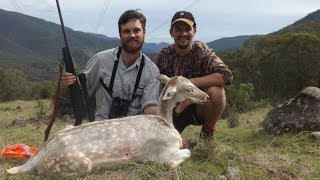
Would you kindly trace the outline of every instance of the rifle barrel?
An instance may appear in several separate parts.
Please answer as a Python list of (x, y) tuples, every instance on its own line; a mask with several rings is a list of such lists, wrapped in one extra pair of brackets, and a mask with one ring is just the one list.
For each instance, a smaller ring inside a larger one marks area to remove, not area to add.
[(70, 52), (70, 51), (67, 38), (64, 24), (62, 16), (61, 9), (59, 3), (59, 2), (60, 1), (56, 0), (57, 10), (58, 8), (59, 17), (61, 25), (63, 35), (65, 43), (65, 45), (67, 49), (68, 52)]

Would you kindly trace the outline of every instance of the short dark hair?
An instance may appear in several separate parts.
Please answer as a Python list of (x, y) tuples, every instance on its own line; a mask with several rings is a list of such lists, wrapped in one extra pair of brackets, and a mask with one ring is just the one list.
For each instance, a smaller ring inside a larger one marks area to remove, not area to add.
[(121, 33), (121, 25), (123, 25), (127, 23), (131, 20), (133, 19), (137, 19), (140, 20), (141, 23), (144, 31), (145, 31), (146, 23), (146, 17), (141, 13), (137, 11), (139, 10), (135, 10), (131, 9), (132, 10), (128, 10), (123, 13), (120, 17), (118, 22), (118, 26), (119, 34)]

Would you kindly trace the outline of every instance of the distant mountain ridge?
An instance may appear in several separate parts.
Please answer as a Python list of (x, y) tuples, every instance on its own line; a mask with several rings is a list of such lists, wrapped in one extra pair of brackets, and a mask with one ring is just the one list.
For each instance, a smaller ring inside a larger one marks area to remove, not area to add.
[(294, 24), (300, 24), (307, 21), (312, 21), (319, 22), (320, 24), (320, 9), (318, 10), (317, 10), (313, 12), (308, 14), (308, 15), (301, 19), (295, 22)]
[(244, 36), (227, 37), (221, 38), (211, 42), (207, 43), (208, 46), (216, 51), (219, 51), (231, 49), (236, 49), (242, 47), (242, 44), (248, 39), (252, 37), (256, 36), (258, 35), (242, 35)]
[[(60, 25), (37, 18), (14, 12), (0, 10), (0, 22), (1, 26), (0, 31), (0, 67), (7, 68), (16, 68), (22, 71), (27, 75), (28, 79), (35, 80), (48, 80), (53, 78), (55, 74), (52, 70), (52, 66), (58, 64), (58, 60), (62, 55), (61, 49), (64, 45), (63, 38)], [(97, 36), (90, 34), (72, 30), (72, 29), (66, 27), (67, 34), (73, 57), (77, 60), (76, 64), (84, 64), (92, 55), (100, 50), (115, 47), (115, 43), (111, 40), (103, 39)]]

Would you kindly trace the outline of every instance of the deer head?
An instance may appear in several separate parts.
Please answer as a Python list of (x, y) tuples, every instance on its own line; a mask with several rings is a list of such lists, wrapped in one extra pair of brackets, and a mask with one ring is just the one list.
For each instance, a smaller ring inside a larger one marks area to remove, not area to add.
[(161, 82), (161, 83), (166, 84), (162, 91), (160, 95), (159, 102), (158, 115), (163, 117), (172, 123), (172, 112), (173, 108), (177, 105), (177, 103), (181, 102), (185, 100), (189, 100), (190, 102), (199, 104), (201, 103), (205, 103), (209, 101), (209, 96), (194, 85), (191, 81), (186, 78), (181, 76), (177, 76), (170, 78), (165, 75), (161, 74), (160, 74), (155, 77)]

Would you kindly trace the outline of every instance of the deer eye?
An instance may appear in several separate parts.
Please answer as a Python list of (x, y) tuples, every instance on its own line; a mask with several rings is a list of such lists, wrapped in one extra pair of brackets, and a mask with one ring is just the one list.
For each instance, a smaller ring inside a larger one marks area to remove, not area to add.
[(193, 92), (193, 88), (191, 87), (187, 89), (187, 92)]

